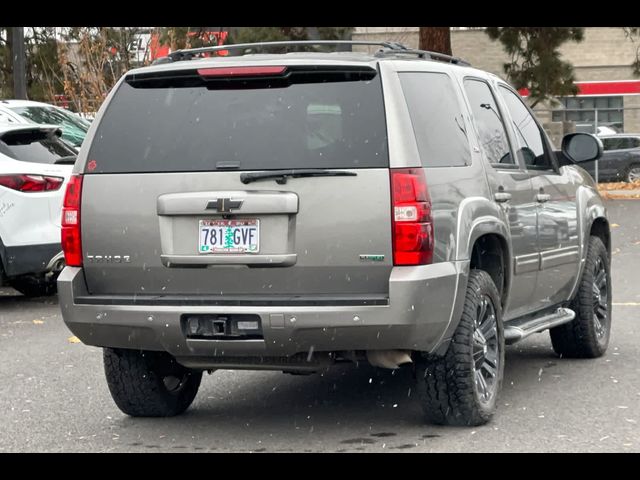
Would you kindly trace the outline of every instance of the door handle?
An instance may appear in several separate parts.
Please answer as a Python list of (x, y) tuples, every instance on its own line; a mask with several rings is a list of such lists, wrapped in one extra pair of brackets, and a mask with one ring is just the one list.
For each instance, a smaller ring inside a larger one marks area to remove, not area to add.
[(501, 203), (507, 202), (511, 199), (512, 195), (509, 193), (501, 191), (494, 194), (494, 198), (496, 202)]
[(536, 200), (540, 203), (544, 203), (550, 200), (551, 200), (551, 195), (549, 194), (540, 193), (536, 195)]

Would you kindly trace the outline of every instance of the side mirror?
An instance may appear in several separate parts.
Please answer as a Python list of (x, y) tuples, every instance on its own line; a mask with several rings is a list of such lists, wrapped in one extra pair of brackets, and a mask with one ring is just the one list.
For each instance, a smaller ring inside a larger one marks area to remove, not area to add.
[(537, 159), (536, 155), (531, 148), (527, 147), (524, 147), (519, 150), (520, 155), (524, 161), (525, 165), (528, 166), (535, 166), (536, 164), (536, 159)]
[(599, 159), (602, 155), (603, 151), (603, 146), (601, 140), (592, 134), (584, 133), (572, 133), (563, 137), (562, 144), (562, 153), (569, 159), (575, 163), (580, 163), (592, 161)]

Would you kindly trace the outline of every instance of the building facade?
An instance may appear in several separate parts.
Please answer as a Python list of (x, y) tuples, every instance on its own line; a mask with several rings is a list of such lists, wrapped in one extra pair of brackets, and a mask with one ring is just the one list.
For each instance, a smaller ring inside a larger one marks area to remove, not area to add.
[[(632, 65), (639, 44), (626, 37), (622, 27), (586, 27), (582, 43), (568, 42), (560, 48), (562, 57), (573, 65), (579, 93), (574, 97), (558, 98), (556, 103), (536, 106), (537, 114), (557, 144), (558, 135), (566, 132), (567, 128), (595, 133), (611, 131), (633, 133), (640, 133), (640, 78), (634, 76)], [(454, 55), (470, 62), (473, 66), (505, 78), (503, 66), (509, 59), (500, 42), (492, 41), (481, 28), (453, 28), (451, 34), (452, 51)], [(397, 41), (414, 48), (418, 47), (418, 27), (356, 27), (353, 40), (386, 40)]]

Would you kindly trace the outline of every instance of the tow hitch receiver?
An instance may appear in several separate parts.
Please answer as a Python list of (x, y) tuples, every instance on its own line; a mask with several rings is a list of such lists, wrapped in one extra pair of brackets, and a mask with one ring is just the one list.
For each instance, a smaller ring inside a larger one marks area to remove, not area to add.
[(262, 339), (263, 335), (260, 316), (247, 314), (182, 314), (181, 319), (182, 331), (187, 339), (243, 340), (244, 339)]

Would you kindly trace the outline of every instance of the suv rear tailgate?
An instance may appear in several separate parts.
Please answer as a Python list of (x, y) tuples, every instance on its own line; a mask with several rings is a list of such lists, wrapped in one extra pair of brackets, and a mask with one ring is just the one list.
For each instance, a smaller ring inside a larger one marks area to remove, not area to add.
[[(357, 294), (381, 294), (387, 292), (391, 265), (391, 246), (389, 174), (387, 169), (358, 170), (358, 176), (290, 179), (287, 184), (275, 189), (273, 180), (252, 184), (250, 190), (240, 182), (238, 172), (113, 175), (85, 175), (83, 185), (82, 224), (82, 241), (85, 254), (85, 274), (90, 292), (113, 294), (212, 294), (219, 295), (242, 294), (262, 295)], [(222, 219), (222, 215), (206, 210), (207, 201), (220, 197), (221, 191), (233, 198), (247, 199), (251, 195), (258, 196), (256, 207), (268, 196), (296, 196), (296, 211), (256, 213), (257, 209), (232, 216), (237, 219), (260, 219), (260, 256), (294, 255), (293, 265), (279, 265), (272, 262), (230, 265), (208, 262), (229, 254), (198, 254), (199, 220)], [(180, 196), (180, 192), (202, 192), (200, 207), (188, 214), (158, 215), (158, 199), (169, 194)], [(163, 261), (162, 256), (196, 258), (191, 265)], [(362, 260), (359, 255), (378, 255), (384, 257), (382, 261)]]
[[(81, 220), (86, 282), (92, 295), (140, 295), (293, 296), (386, 295), (392, 266), (391, 213), (386, 127), (380, 77), (372, 67), (306, 68), (298, 66), (283, 68), (281, 76), (209, 81), (210, 69), (181, 73), (175, 79), (164, 71), (161, 78), (134, 76), (121, 84), (100, 122), (88, 154), (82, 190)], [(350, 176), (321, 176), (241, 182), (242, 173), (268, 173), (281, 169), (320, 169), (333, 174), (347, 172)]]

